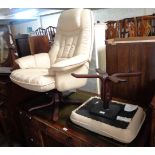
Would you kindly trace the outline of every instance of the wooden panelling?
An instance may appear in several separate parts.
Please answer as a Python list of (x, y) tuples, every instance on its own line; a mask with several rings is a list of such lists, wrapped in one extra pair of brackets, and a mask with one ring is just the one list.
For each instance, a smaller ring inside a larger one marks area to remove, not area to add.
[(152, 96), (155, 91), (155, 69), (154, 71), (155, 65), (155, 43), (151, 42), (144, 42), (142, 43), (139, 42), (135, 43), (119, 43), (115, 45), (107, 44), (106, 52), (107, 56), (107, 72), (110, 74), (118, 72), (142, 72), (141, 76), (137, 77), (133, 77), (127, 78), (128, 82), (124, 83), (117, 84), (113, 84), (113, 96), (134, 101), (138, 101), (147, 102), (151, 101)]

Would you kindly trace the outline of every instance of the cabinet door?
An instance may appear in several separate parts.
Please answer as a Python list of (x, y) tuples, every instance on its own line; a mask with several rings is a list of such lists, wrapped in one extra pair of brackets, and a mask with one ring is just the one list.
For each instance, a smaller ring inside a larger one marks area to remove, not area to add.
[(141, 84), (142, 74), (145, 74), (143, 73), (142, 72), (142, 44), (140, 43), (134, 43), (129, 45), (130, 52), (129, 57), (129, 72), (141, 72), (141, 75), (140, 76), (130, 77), (129, 76), (127, 84), (128, 90), (128, 92), (127, 92), (129, 95), (127, 99), (131, 99), (136, 101), (139, 100), (140, 97), (139, 97), (141, 90)]
[[(107, 71), (109, 74), (118, 73), (138, 72), (141, 71), (141, 45), (137, 43), (133, 44), (123, 44), (111, 45), (107, 45), (106, 51), (107, 59)], [(127, 82), (114, 84), (113, 85), (112, 89), (113, 97), (117, 97), (130, 100), (136, 100), (137, 93), (137, 89), (139, 89), (140, 85), (140, 77), (130, 77), (124, 78), (128, 81)]]
[(142, 102), (150, 103), (153, 96), (154, 96), (155, 90), (155, 43), (153, 42), (149, 42), (147, 43), (143, 43), (142, 46), (142, 64), (141, 62), (142, 66), (142, 70), (141, 70), (143, 74), (142, 73), (141, 80), (141, 95), (142, 93), (141, 97), (143, 100)]
[(15, 39), (17, 48), (18, 56), (21, 57), (26, 56), (31, 54), (30, 49), (28, 38), (28, 35), (22, 35), (20, 36)]
[[(122, 73), (126, 73), (130, 72), (130, 48), (128, 44), (119, 44), (117, 45), (116, 46), (116, 61), (115, 66), (116, 68), (114, 72), (117, 73), (115, 72)], [(130, 95), (128, 93), (128, 86), (126, 82), (124, 84), (124, 82), (122, 83), (113, 84), (113, 87), (114, 91), (113, 92), (115, 96), (115, 93), (117, 97), (118, 96), (122, 98), (125, 96), (126, 96)], [(129, 79), (127, 78), (126, 78), (127, 80)]]
[(20, 111), (20, 117), (22, 125), (22, 127), (24, 134), (26, 142), (27, 145), (30, 146), (43, 146), (42, 136), (41, 133), (39, 125), (35, 119), (26, 113), (22, 111)]

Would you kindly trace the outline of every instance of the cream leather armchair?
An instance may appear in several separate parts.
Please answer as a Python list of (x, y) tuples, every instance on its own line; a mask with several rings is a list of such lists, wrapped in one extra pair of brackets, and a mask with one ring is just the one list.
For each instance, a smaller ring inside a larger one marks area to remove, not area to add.
[(89, 63), (91, 59), (91, 55), (93, 46), (94, 36), (94, 24), (92, 12), (88, 9), (71, 9), (63, 12), (62, 13), (59, 18), (57, 28), (57, 32), (55, 38), (54, 43), (49, 52), (50, 53), (42, 53), (24, 57), (17, 59), (16, 62), (19, 65), (20, 69), (15, 70), (11, 73), (10, 77), (12, 81), (23, 88), (39, 92), (45, 92), (53, 90), (57, 90), (53, 92), (55, 92), (56, 96), (51, 103), (56, 107), (53, 113), (53, 119), (55, 122), (58, 118), (58, 101), (60, 101), (61, 92), (66, 91), (72, 89), (79, 88), (85, 85), (88, 79), (77, 79), (72, 76), (71, 77), (71, 73), (83, 74), (87, 74), (89, 69)]

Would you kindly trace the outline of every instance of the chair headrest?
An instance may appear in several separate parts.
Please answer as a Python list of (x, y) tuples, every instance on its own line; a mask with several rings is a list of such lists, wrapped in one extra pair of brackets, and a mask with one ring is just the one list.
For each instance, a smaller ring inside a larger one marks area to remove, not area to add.
[(86, 9), (81, 9), (81, 8), (79, 9), (70, 9), (63, 12), (62, 13), (59, 18), (58, 24), (57, 28), (58, 26), (60, 30), (65, 31), (73, 31), (79, 29), (82, 25), (82, 23), (83, 19), (82, 21), (81, 17), (85, 18), (85, 17), (84, 13), (87, 12), (88, 14), (88, 10), (90, 13), (90, 10)]

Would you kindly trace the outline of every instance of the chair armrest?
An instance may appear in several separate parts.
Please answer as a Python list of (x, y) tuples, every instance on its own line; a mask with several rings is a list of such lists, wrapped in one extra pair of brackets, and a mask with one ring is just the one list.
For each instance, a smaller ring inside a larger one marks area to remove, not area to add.
[(59, 62), (52, 65), (51, 69), (54, 71), (63, 71), (75, 68), (84, 64), (88, 61), (88, 57), (87, 59), (85, 55), (79, 55), (71, 58), (69, 58), (65, 60), (63, 60)]
[(49, 54), (47, 53), (40, 53), (38, 54), (32, 55), (23, 57), (15, 60), (15, 61), (19, 66), (21, 68), (50, 68), (50, 61)]

